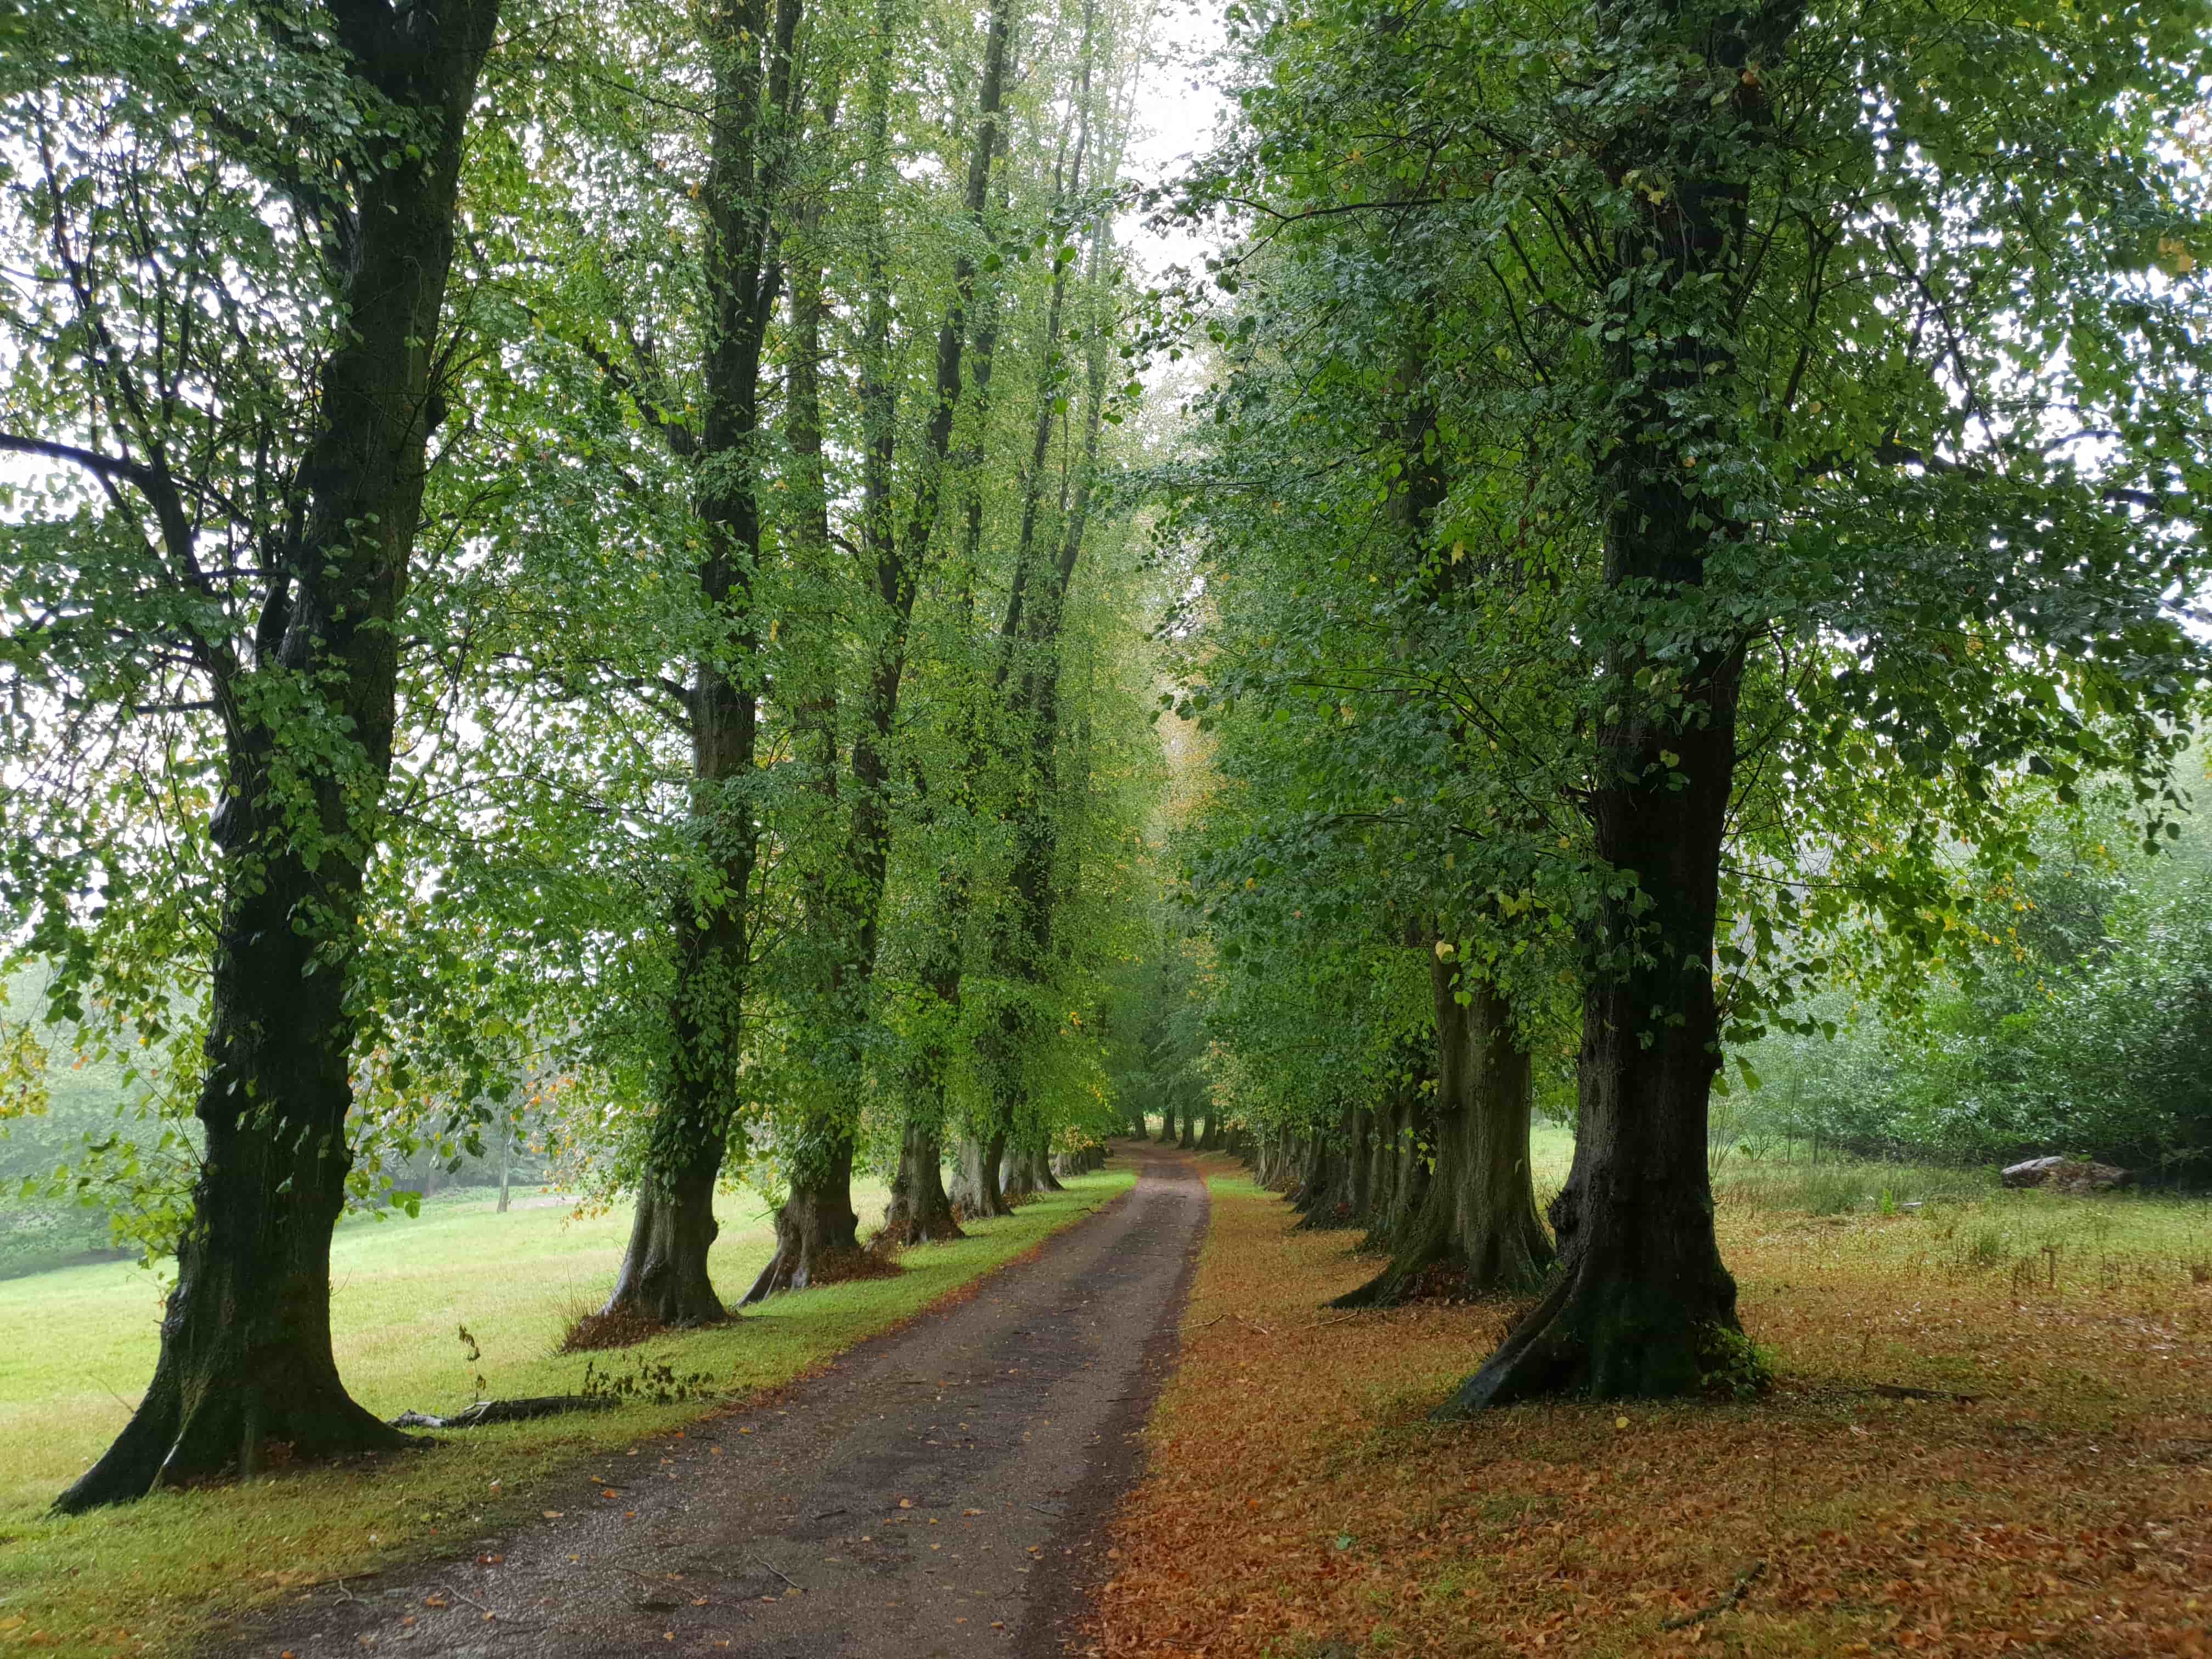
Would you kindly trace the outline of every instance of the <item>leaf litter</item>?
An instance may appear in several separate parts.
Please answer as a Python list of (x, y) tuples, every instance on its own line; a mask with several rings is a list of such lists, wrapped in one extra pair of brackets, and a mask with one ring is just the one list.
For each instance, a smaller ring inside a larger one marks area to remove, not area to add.
[(1293, 1232), (1297, 1216), (1223, 1158), (1209, 1158), (1214, 1218), (1184, 1320), (1181, 1361), (1147, 1429), (1147, 1471), (1112, 1523), (1108, 1579), (1074, 1650), (1106, 1659), (1161, 1654), (1346, 1659), (1354, 1655), (1616, 1655), (1711, 1650), (1784, 1659), (1864, 1653), (2148, 1655), (2212, 1654), (2212, 1460), (2183, 1454), (2212, 1443), (2212, 1291), (2179, 1266), (2040, 1286), (1947, 1262), (1907, 1221), (1868, 1216), (1850, 1230), (1791, 1228), (1723, 1202), (1720, 1222), (1747, 1334), (1776, 1352), (1781, 1376), (1772, 1394), (1748, 1402), (1557, 1401), (1506, 1408), (1466, 1425), (1431, 1425), (1426, 1414), (1493, 1345), (1514, 1312), (1498, 1304), (1421, 1304), (1328, 1319), (1322, 1304), (1372, 1273), (1373, 1261), (1347, 1255), (1347, 1232)]

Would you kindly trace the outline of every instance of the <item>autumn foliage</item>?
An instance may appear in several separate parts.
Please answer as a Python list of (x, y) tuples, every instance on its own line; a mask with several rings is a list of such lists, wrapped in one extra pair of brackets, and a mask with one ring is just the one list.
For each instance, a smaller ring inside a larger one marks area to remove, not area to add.
[(1496, 1342), (1510, 1309), (1452, 1304), (1334, 1315), (1321, 1305), (1372, 1271), (1340, 1232), (1294, 1232), (1289, 1207), (1212, 1158), (1212, 1225), (1183, 1328), (1182, 1362), (1149, 1430), (1149, 1472), (1115, 1522), (1115, 1566), (1079, 1648), (1097, 1656), (1606, 1655), (1705, 1650), (1766, 1656), (1869, 1653), (2136, 1655), (2212, 1653), (2212, 1291), (2181, 1260), (2087, 1249), (1993, 1267), (1921, 1216), (1810, 1217), (1722, 1199), (1721, 1241), (1741, 1286), (1744, 1328), (1778, 1360), (1779, 1385), (1764, 1399), (1628, 1405), (1561, 1401), (1492, 1411), (1470, 1424), (1431, 1425), (1426, 1414)]

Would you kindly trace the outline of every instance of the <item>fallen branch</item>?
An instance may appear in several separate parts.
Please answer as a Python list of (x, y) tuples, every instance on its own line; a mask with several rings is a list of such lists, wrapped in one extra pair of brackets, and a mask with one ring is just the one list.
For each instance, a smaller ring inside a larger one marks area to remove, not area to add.
[(605, 1395), (561, 1395), (495, 1401), (481, 1401), (450, 1416), (440, 1416), (408, 1410), (390, 1421), (397, 1428), (442, 1429), (470, 1428), (488, 1424), (527, 1420), (573, 1411), (609, 1409), (619, 1402)]
[(772, 1573), (793, 1589), (799, 1588), (793, 1579), (757, 1554), (752, 1554), (750, 1559)]
[(1887, 1398), (1966, 1404), (1976, 1403), (1980, 1396), (1960, 1393), (1929, 1389), (1890, 1383), (1875, 1383), (1871, 1390), (1878, 1395)]
[(1729, 1610), (1741, 1601), (1750, 1588), (1765, 1572), (1768, 1563), (1760, 1559), (1739, 1574), (1731, 1589), (1717, 1601), (1685, 1615), (1664, 1621), (1659, 1628), (1663, 1632), (1672, 1632), (1700, 1623)]

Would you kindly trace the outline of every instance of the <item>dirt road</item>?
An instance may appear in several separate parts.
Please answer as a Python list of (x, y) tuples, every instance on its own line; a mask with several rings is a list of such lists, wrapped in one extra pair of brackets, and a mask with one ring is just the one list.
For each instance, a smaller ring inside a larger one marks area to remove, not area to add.
[(1039, 1256), (981, 1281), (972, 1299), (852, 1350), (829, 1372), (759, 1407), (719, 1417), (583, 1468), (546, 1500), (563, 1516), (472, 1551), (504, 1559), (392, 1571), (225, 1633), (215, 1650), (313, 1659), (366, 1651), (486, 1659), (534, 1655), (702, 1654), (765, 1659), (908, 1659), (1054, 1656), (1095, 1571), (1088, 1540), (1137, 1468), (1136, 1433), (1175, 1350), (1174, 1331), (1206, 1218), (1206, 1191), (1186, 1158), (1126, 1141), (1115, 1156), (1139, 1160), (1140, 1176), (1131, 1194), (1047, 1243)]

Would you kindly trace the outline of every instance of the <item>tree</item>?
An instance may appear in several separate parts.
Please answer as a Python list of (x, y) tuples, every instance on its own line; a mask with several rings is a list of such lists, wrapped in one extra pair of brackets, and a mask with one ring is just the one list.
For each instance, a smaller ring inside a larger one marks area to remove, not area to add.
[[(351, 1166), (349, 973), (392, 745), (402, 629), (431, 437), (447, 416), (441, 327), (468, 118), (496, 16), (495, 0), (461, 0), (434, 19), (370, 0), (334, 0), (280, 27), (246, 9), (209, 7), (154, 27), (93, 10), (34, 20), (28, 50), (10, 56), (4, 120), (24, 164), (7, 210), (46, 250), (5, 319), (14, 358), (0, 448), (76, 468), (100, 486), (97, 507), (57, 491), (19, 539), (8, 637), (18, 701), (55, 733), (45, 805), (11, 832), (11, 900), (33, 916), (32, 945), (64, 966), (55, 1005), (73, 1018), (103, 968), (95, 878), (124, 875), (131, 836), (157, 826), (195, 844), (213, 944), (198, 1115), (205, 1140), (153, 1381), (115, 1444), (56, 1504), (76, 1512), (238, 1465), (250, 1471), (270, 1441), (314, 1458), (404, 1443), (346, 1394), (330, 1349), (328, 1249)], [(68, 768), (114, 751), (138, 715), (193, 720), (151, 798), (125, 801), (62, 828), (77, 806)], [(216, 810), (204, 827), (184, 820), (204, 766), (219, 772)], [(167, 962), (123, 969), (167, 979)]]

